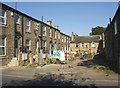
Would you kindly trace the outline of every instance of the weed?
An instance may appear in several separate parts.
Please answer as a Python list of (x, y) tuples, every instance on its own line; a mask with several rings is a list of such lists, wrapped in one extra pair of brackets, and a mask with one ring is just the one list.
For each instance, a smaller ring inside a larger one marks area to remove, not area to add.
[(28, 67), (35, 67), (39, 66), (39, 63), (32, 63), (34, 64), (29, 64)]
[(75, 58), (70, 58), (69, 61), (73, 61), (77, 59)]
[(101, 71), (101, 69), (104, 73), (109, 74), (114, 74), (116, 73), (112, 70), (110, 68), (101, 66), (102, 67), (97, 68)]

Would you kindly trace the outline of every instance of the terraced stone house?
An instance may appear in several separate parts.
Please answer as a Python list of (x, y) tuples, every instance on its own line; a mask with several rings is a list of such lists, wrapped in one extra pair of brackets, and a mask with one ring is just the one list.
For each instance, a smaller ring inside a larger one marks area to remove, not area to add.
[[(33, 54), (40, 53), (40, 49), (43, 49), (43, 53), (49, 53), (49, 50), (61, 50), (68, 51), (69, 49), (70, 36), (63, 33), (62, 33), (58, 27), (59, 26), (52, 26), (52, 21), (47, 21), (49, 22), (45, 23), (34, 18), (17, 10), (10, 7), (2, 3), (0, 3), (0, 59), (3, 65), (4, 65), (8, 64), (11, 60), (12, 58), (17, 57), (17, 54), (20, 53), (27, 53), (27, 54), (31, 51)], [(64, 42), (62, 42), (62, 38), (64, 35)]]

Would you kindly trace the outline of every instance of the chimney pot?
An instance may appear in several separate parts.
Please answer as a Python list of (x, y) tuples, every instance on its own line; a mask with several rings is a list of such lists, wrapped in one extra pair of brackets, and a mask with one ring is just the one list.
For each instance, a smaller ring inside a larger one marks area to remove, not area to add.
[(48, 25), (52, 26), (52, 22), (53, 21), (49, 20), (47, 22)]
[(53, 26), (57, 29), (59, 29), (59, 26), (55, 25), (57, 26)]
[(111, 18), (109, 18), (110, 24), (111, 22)]

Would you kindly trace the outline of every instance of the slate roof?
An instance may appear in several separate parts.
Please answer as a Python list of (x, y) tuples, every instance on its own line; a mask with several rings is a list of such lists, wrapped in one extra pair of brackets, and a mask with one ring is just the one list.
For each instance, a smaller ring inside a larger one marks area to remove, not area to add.
[(76, 35), (76, 37), (74, 34), (74, 40), (70, 42), (73, 43), (82, 43), (95, 42), (99, 42), (100, 38), (100, 35), (87, 36), (80, 36)]

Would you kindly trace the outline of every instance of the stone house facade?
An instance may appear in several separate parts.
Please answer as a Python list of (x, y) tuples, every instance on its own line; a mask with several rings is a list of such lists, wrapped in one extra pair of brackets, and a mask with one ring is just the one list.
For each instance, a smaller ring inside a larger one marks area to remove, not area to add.
[[(62, 41), (61, 36), (63, 36), (67, 39), (68, 37), (69, 41), (65, 40), (66, 46), (67, 47), (69, 48), (69, 43), (66, 42), (70, 42), (70, 36), (67, 35), (63, 33), (59, 30), (58, 26), (53, 27), (51, 21), (49, 21), (46, 23), (45, 23), (34, 18), (23, 13), (8, 6), (2, 3), (0, 3), (0, 58), (3, 64), (4, 65), (10, 62), (10, 61), (13, 57), (17, 57), (17, 53), (28, 53), (31, 51), (33, 54), (40, 53), (40, 49), (43, 49), (43, 53), (49, 53), (49, 50), (62, 50), (62, 47), (65, 47), (61, 45), (63, 44)], [(64, 48), (63, 50), (65, 50)]]
[(86, 54), (90, 53), (88, 54), (96, 55), (98, 52), (98, 48), (100, 39), (100, 35), (86, 36), (80, 36), (76, 35), (72, 32), (71, 38), (70, 47), (71, 52), (75, 53), (78, 52), (82, 54), (86, 53)]
[(112, 22), (110, 18), (110, 22), (107, 26), (107, 28), (105, 32), (105, 50), (106, 58), (109, 64), (110, 67), (111, 65), (111, 69), (112, 69), (118, 72), (120, 68), (119, 69), (120, 65), (120, 47), (119, 49), (120, 41), (120, 6), (119, 6), (116, 12), (114, 17), (113, 17)]

